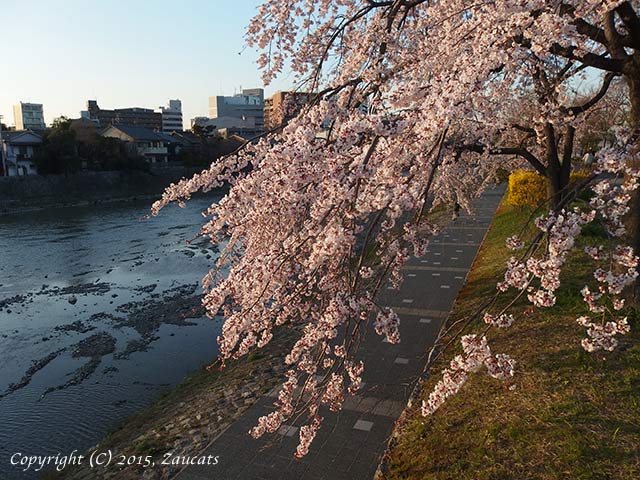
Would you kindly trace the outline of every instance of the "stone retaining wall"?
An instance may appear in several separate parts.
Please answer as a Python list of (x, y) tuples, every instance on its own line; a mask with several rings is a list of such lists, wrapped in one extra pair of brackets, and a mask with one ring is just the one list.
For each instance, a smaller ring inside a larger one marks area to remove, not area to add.
[(37, 175), (13, 177), (0, 177), (0, 213), (9, 213), (43, 207), (105, 202), (126, 198), (158, 195), (171, 183), (196, 172), (192, 169), (174, 169), (162, 173), (154, 174), (138, 171), (79, 172), (74, 174), (41, 176)]

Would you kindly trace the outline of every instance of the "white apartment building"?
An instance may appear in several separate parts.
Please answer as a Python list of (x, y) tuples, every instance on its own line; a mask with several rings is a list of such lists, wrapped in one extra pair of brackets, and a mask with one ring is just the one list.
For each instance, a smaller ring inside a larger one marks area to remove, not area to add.
[(162, 131), (165, 133), (170, 133), (176, 131), (183, 131), (183, 123), (181, 102), (178, 98), (173, 100), (169, 99), (167, 106), (163, 106), (159, 107), (162, 115)]
[(215, 96), (209, 97), (209, 118), (214, 119), (218, 118), (231, 117), (237, 118), (246, 121), (252, 121), (256, 128), (260, 130), (264, 130), (264, 93), (263, 89), (244, 89), (241, 94), (237, 94), (233, 96)]
[(18, 104), (13, 106), (14, 116), (14, 121), (16, 130), (27, 130), (31, 129), (36, 130), (44, 130), (46, 127), (43, 112), (43, 105), (41, 104), (27, 103), (21, 102)]

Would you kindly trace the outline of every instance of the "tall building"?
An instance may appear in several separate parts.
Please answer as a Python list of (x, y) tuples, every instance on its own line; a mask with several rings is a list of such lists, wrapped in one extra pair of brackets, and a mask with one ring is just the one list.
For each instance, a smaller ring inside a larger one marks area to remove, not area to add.
[(209, 97), (209, 117), (214, 120), (219, 117), (233, 117), (246, 120), (252, 117), (256, 128), (260, 130), (264, 129), (264, 89), (243, 89), (242, 93), (231, 96), (215, 96)]
[(13, 106), (14, 116), (14, 121), (16, 130), (26, 130), (30, 129), (35, 130), (44, 130), (46, 127), (43, 112), (43, 104), (25, 103), (21, 102), (18, 104)]
[(176, 131), (183, 131), (183, 120), (182, 115), (181, 102), (178, 98), (174, 100), (169, 100), (167, 106), (163, 107), (164, 106), (159, 107), (162, 115), (162, 131), (165, 133), (170, 133)]
[(304, 105), (310, 101), (311, 97), (311, 93), (303, 92), (279, 91), (264, 101), (264, 126), (267, 131), (282, 125), (286, 121), (296, 116)]
[(109, 110), (101, 109), (98, 105), (96, 100), (87, 100), (87, 112), (81, 112), (82, 117), (98, 122), (101, 127), (106, 127), (110, 125), (125, 125), (142, 127), (151, 129), (155, 131), (162, 131), (162, 114), (159, 112), (155, 112), (151, 109), (136, 107)]

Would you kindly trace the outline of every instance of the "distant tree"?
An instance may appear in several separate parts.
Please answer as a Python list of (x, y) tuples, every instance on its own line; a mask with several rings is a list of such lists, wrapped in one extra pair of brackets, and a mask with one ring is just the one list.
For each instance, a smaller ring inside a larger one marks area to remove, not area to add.
[(82, 143), (78, 144), (78, 153), (80, 157), (86, 161), (87, 168), (91, 170), (102, 171), (125, 170), (147, 170), (149, 165), (126, 146), (128, 145), (118, 139), (96, 135), (94, 141), (87, 143)]
[(177, 158), (183, 165), (191, 167), (207, 167), (223, 156), (231, 153), (237, 149), (243, 142), (235, 138), (226, 138), (216, 135), (210, 135), (214, 128), (210, 126), (202, 127), (193, 126), (192, 132), (200, 138), (200, 144), (182, 150), (178, 153)]
[(71, 121), (68, 117), (64, 116), (59, 116), (61, 117), (56, 117), (53, 121), (51, 126), (52, 130), (69, 130), (71, 122)]
[(207, 141), (214, 133), (215, 127), (208, 125), (204, 126), (196, 124), (192, 128), (192, 132), (197, 136), (203, 141)]
[(44, 132), (42, 149), (36, 154), (36, 163), (40, 174), (66, 174), (78, 171), (81, 167), (81, 160), (77, 153), (76, 136), (75, 132), (70, 127), (70, 120), (66, 117), (62, 116), (54, 119), (51, 127)]

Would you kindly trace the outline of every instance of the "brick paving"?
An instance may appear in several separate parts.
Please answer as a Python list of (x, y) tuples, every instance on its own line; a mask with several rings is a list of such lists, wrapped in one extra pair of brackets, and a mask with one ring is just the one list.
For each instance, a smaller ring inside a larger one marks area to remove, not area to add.
[(475, 202), (476, 217), (461, 216), (432, 241), (425, 257), (411, 259), (405, 267), (405, 280), (400, 290), (383, 290), (380, 299), (382, 303), (393, 307), (401, 319), (400, 329), (402, 342), (396, 346), (385, 342), (369, 328), (358, 354), (365, 362), (364, 385), (356, 397), (348, 398), (340, 412), (321, 411), (324, 421), (307, 456), (299, 460), (292, 457), (298, 442), (298, 424), (284, 425), (277, 434), (254, 440), (247, 433), (258, 417), (273, 411), (274, 393), (262, 397), (211, 444), (201, 455), (219, 455), (219, 464), (209, 466), (189, 466), (176, 476), (177, 480), (367, 480), (372, 479), (395, 423), (405, 406), (411, 392), (413, 381), (421, 372), (426, 360), (426, 356), (451, 309), (456, 296), (463, 284), (503, 192), (502, 188), (488, 191)]

